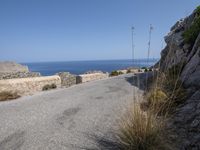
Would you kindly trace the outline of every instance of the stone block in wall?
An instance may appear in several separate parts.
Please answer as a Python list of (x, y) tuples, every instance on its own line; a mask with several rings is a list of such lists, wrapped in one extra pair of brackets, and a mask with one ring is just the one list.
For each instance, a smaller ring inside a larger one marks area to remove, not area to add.
[(12, 79), (0, 80), (0, 92), (8, 91), (12, 92), (16, 92), (20, 95), (25, 95), (32, 94), (38, 91), (42, 91), (42, 90), (45, 85), (49, 85), (54, 84), (57, 86), (55, 87), (61, 87), (61, 80), (59, 76), (57, 75), (53, 76), (37, 77), (26, 78)]
[(107, 73), (92, 73), (90, 74), (84, 74), (77, 76), (77, 84), (80, 83), (82, 83), (92, 81), (98, 80), (106, 78), (110, 77), (109, 76), (109, 74)]
[(76, 84), (76, 75), (71, 74), (68, 72), (61, 72), (56, 74), (59, 76), (60, 76), (61, 80), (61, 85), (65, 87), (69, 87)]

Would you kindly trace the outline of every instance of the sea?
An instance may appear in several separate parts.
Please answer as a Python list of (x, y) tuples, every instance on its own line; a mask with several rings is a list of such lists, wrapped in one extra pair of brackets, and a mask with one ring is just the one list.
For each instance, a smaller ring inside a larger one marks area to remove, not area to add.
[(40, 72), (43, 76), (53, 75), (59, 72), (69, 72), (76, 75), (85, 73), (89, 71), (97, 71), (110, 72), (116, 70), (124, 69), (132, 67), (148, 67), (153, 65), (159, 60), (157, 59), (149, 59), (151, 60), (143, 59), (135, 59), (134, 61), (129, 59), (125, 59), (127, 60), (101, 60), (81, 61), (72, 61), (52, 62), (35, 62), (23, 63), (21, 64), (26, 65), (28, 66), (30, 71), (35, 72)]

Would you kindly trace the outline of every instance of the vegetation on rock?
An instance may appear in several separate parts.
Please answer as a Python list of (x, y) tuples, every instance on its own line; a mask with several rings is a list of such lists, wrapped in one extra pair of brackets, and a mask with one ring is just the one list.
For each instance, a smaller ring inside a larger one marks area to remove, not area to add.
[(49, 84), (45, 85), (42, 89), (44, 91), (57, 88), (58, 87), (54, 84)]
[(162, 150), (166, 149), (167, 145), (164, 144), (162, 138), (162, 132), (163, 126), (164, 124), (162, 120), (157, 121), (157, 116), (150, 111), (145, 112), (141, 110), (139, 106), (136, 104), (134, 104), (132, 109), (129, 112), (129, 113), (123, 121), (122, 119), (122, 123), (120, 127), (120, 131), (118, 135), (120, 146), (122, 150), (149, 150), (162, 149)]
[(186, 43), (191, 44), (193, 45), (195, 42), (195, 41), (197, 38), (200, 32), (200, 7), (199, 5), (196, 9), (196, 15), (194, 20), (191, 26), (186, 30), (185, 31), (183, 34), (184, 40)]
[(166, 102), (167, 98), (167, 94), (163, 91), (160, 89), (154, 89), (156, 90), (152, 90), (147, 97), (147, 101), (149, 105), (155, 106), (155, 105), (159, 107), (161, 106)]
[(16, 99), (20, 97), (20, 94), (19, 96), (17, 92), (5, 91), (3, 92), (1, 92), (0, 95), (0, 101), (3, 101)]
[(119, 71), (112, 71), (110, 74), (110, 76), (117, 76), (123, 74), (123, 72)]

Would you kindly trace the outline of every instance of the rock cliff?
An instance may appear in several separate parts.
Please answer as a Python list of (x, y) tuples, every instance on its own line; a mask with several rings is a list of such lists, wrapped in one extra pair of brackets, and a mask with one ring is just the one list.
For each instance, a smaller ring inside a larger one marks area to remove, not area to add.
[(158, 64), (163, 72), (164, 71), (171, 68), (180, 69), (180, 73), (179, 78), (183, 82), (183, 86), (187, 89), (188, 93), (188, 97), (186, 101), (177, 108), (175, 115), (172, 122), (172, 125), (175, 126), (175, 130), (181, 140), (180, 149), (196, 149), (194, 150), (200, 149), (200, 7), (197, 7), (192, 14), (185, 18), (178, 21), (171, 29), (169, 34), (165, 38), (166, 43), (166, 47), (162, 50), (161, 54), (161, 58)]

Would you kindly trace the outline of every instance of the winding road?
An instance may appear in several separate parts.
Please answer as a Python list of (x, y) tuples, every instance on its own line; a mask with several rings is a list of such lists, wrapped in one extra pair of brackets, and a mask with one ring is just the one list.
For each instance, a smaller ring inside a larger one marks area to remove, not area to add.
[(142, 90), (132, 86), (130, 78), (131, 78), (131, 74), (129, 74), (102, 80), (90, 82), (73, 86), (69, 88), (64, 88), (45, 92), (41, 92), (31, 96), (26, 96), (12, 101), (0, 102), (0, 150), (79, 150), (83, 149), (90, 150), (106, 149), (104, 143), (101, 142), (103, 137), (109, 137), (109, 133), (112, 131), (117, 130), (120, 117), (124, 114), (133, 101), (133, 88), (137, 89), (137, 95), (142, 94)]

